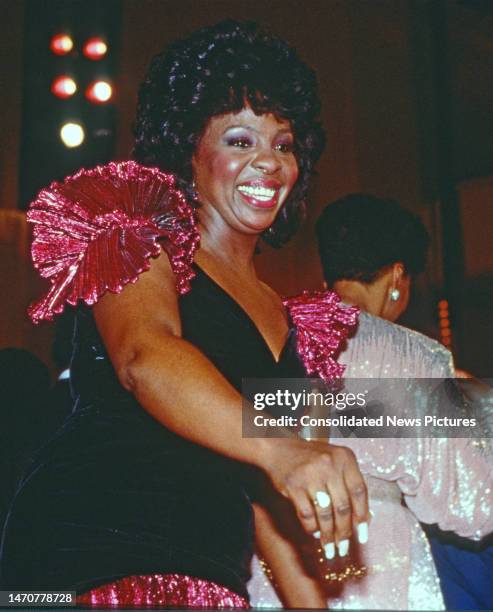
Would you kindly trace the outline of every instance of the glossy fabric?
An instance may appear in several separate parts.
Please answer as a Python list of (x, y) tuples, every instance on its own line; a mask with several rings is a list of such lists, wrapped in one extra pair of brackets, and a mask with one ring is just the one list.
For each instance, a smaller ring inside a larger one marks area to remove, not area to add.
[(50, 280), (50, 288), (43, 298), (29, 307), (28, 312), (33, 322), (52, 320), (55, 314), (61, 313), (67, 303), (73, 306), (83, 302), (88, 305), (94, 305), (107, 290), (119, 294), (127, 283), (136, 281), (139, 275), (150, 267), (150, 258), (158, 255), (164, 247), (175, 276), (176, 289), (180, 295), (188, 291), (193, 274), (191, 266), (200, 238), (196, 223), (195, 211), (182, 192), (175, 188), (176, 178), (155, 168), (149, 168), (132, 161), (120, 161), (79, 171), (62, 182), (54, 182), (40, 192), (29, 208), (26, 219), (34, 225), (31, 252), (33, 263), (43, 277)]
[[(444, 530), (450, 530), (466, 537), (481, 537), (493, 531), (493, 460), (490, 453), (476, 446), (472, 440), (456, 439), (372, 439), (338, 438), (333, 442), (351, 447), (356, 454), (362, 472), (373, 481), (369, 488), (370, 506), (375, 515), (370, 526), (369, 542), (361, 546), (352, 538), (348, 557), (338, 563), (339, 574), (345, 567), (368, 568), (365, 576), (327, 584), (329, 609), (434, 610), (445, 609), (435, 566), (427, 539), (419, 522), (436, 523)], [(347, 365), (346, 378), (435, 378), (453, 376), (453, 366), (450, 353), (438, 343), (422, 335), (361, 312), (358, 330), (339, 359)], [(256, 559), (249, 588), (253, 607), (277, 607), (281, 604)], [(401, 503), (402, 497), (408, 508)]]
[[(55, 439), (39, 454), (17, 494), (7, 523), (2, 550), (2, 588), (59, 589), (84, 591), (126, 576), (177, 573), (214, 581), (245, 597), (253, 544), (253, 517), (249, 493), (250, 482), (255, 478), (247, 468), (176, 436), (149, 416), (119, 384), (95, 326), (90, 310), (84, 307), (78, 313), (75, 351), (71, 370), (73, 386), (78, 396), (75, 410)], [(191, 291), (179, 299), (183, 336), (205, 353), (235, 388), (240, 389), (242, 377), (277, 377), (302, 376), (304, 371), (295, 352), (292, 333), (278, 364), (255, 326), (242, 309), (198, 267)]]
[(173, 607), (228, 609), (248, 609), (249, 605), (246, 599), (220, 585), (204, 580), (176, 574), (166, 575), (134, 576), (127, 577), (110, 584), (94, 589), (77, 597), (77, 605), (87, 607), (136, 607), (140, 608)]

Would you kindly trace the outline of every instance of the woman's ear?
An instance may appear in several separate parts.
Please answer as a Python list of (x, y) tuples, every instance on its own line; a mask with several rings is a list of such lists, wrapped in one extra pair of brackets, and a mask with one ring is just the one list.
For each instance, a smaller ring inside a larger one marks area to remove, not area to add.
[(386, 319), (387, 318), (392, 321), (397, 320), (402, 314), (408, 306), (410, 294), (410, 277), (406, 272), (405, 268), (402, 262), (397, 262), (392, 266), (390, 275), (391, 279), (388, 296), (389, 300), (389, 306)]
[(403, 280), (406, 275), (404, 264), (401, 262), (396, 262), (392, 267), (392, 281), (393, 287), (391, 288), (400, 289), (401, 284)]

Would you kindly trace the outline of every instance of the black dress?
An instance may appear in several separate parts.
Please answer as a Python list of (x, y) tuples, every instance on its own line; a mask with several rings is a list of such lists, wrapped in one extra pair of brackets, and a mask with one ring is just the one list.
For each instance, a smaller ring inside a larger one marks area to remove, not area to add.
[[(90, 309), (83, 307), (78, 311), (74, 353), (71, 372), (77, 399), (74, 411), (55, 438), (38, 454), (17, 492), (4, 531), (1, 553), (1, 589), (75, 590), (80, 593), (129, 575), (180, 573), (220, 583), (245, 597), (254, 535), (253, 517), (250, 498), (251, 468), (226, 458), (177, 436), (153, 419), (119, 383), (97, 330)], [(196, 265), (191, 292), (179, 298), (183, 336), (203, 352), (236, 389), (240, 390), (243, 377), (304, 377), (304, 369), (296, 353), (293, 329), (277, 364), (262, 336), (250, 318), (234, 300)]]

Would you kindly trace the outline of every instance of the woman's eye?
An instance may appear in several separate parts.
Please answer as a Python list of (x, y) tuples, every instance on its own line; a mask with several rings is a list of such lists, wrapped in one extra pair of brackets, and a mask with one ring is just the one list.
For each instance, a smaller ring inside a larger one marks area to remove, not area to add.
[(242, 137), (237, 137), (231, 139), (227, 141), (228, 146), (231, 146), (239, 148), (247, 148), (251, 146), (252, 144), (250, 140), (246, 138)]
[(275, 148), (279, 151), (283, 153), (289, 153), (293, 152), (294, 148), (294, 147), (293, 143), (289, 142), (283, 142), (285, 143), (281, 143), (277, 144)]

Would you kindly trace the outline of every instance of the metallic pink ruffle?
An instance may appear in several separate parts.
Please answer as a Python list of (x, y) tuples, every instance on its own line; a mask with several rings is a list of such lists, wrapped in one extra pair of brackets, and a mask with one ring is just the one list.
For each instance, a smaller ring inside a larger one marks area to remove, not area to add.
[(226, 588), (215, 583), (193, 577), (176, 574), (169, 574), (163, 575), (156, 574), (144, 576), (130, 576), (94, 589), (77, 597), (77, 606), (98, 607), (102, 606), (144, 608), (149, 607), (174, 607), (227, 609), (236, 608), (248, 609), (250, 607), (246, 599)]
[(136, 281), (139, 274), (150, 268), (150, 258), (158, 255), (163, 247), (168, 254), (176, 279), (177, 291), (184, 294), (189, 288), (189, 282), (194, 275), (191, 266), (199, 241), (199, 235), (193, 210), (182, 192), (176, 189), (174, 176), (153, 168), (148, 168), (131, 161), (111, 163), (88, 170), (81, 170), (61, 183), (55, 182), (40, 192), (27, 214), (28, 220), (35, 225), (32, 255), (34, 264), (42, 276), (50, 280), (51, 288), (43, 299), (29, 308), (29, 316), (36, 323), (43, 319), (51, 320), (55, 314), (62, 312), (65, 303), (76, 305), (80, 299), (92, 306), (107, 290), (118, 294), (127, 283)]
[(335, 357), (340, 350), (342, 344), (357, 323), (359, 311), (358, 307), (341, 307), (339, 296), (333, 292), (311, 292), (305, 291), (300, 295), (284, 300), (284, 304), (297, 331), (297, 350), (309, 375), (316, 374), (326, 381), (342, 377), (346, 367), (336, 362)]

